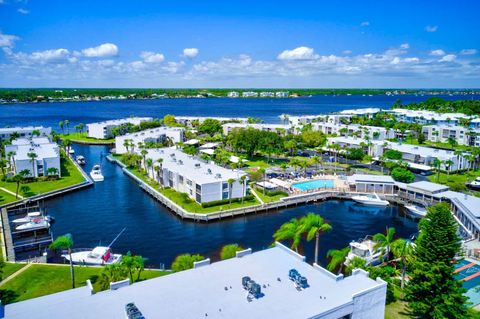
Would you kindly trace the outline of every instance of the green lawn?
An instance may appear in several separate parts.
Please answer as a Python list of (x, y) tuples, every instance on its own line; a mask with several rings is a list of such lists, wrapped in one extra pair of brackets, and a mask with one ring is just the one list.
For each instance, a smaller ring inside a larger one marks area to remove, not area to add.
[(272, 196), (270, 196), (266, 194), (264, 195), (262, 191), (260, 190), (251, 189), (251, 191), (258, 195), (258, 197), (265, 203), (273, 202), (275, 201), (279, 201), (281, 198), (288, 197), (283, 194), (276, 195)]
[(385, 314), (385, 319), (407, 319), (412, 317), (407, 314), (406, 303), (399, 300), (396, 301), (386, 305)]
[[(452, 190), (457, 191), (467, 191), (466, 183), (474, 180), (475, 178), (480, 176), (480, 170), (467, 172), (459, 173), (451, 173), (449, 175), (441, 171), (439, 176), (438, 183), (443, 184), (449, 186)], [(437, 174), (435, 173), (432, 175), (428, 176), (428, 179), (433, 182), (437, 183)], [(471, 193), (478, 196), (480, 192), (470, 190)]]
[(16, 272), (22, 268), (26, 266), (26, 264), (22, 263), (16, 263), (6, 262), (4, 267), (3, 270), (2, 278), (4, 279)]
[[(39, 181), (21, 184), (21, 186), (28, 186), (30, 189), (27, 194), (20, 194), (25, 197), (29, 197), (40, 194), (60, 189), (83, 182), (84, 178), (81, 173), (69, 158), (65, 157), (62, 152), (61, 165), (61, 178), (57, 180)], [(16, 183), (4, 181), (0, 181), (0, 187), (3, 187), (15, 193), (16, 191)], [(0, 196), (3, 196), (4, 192), (1, 192)], [(1, 204), (1, 198), (0, 201)]]
[[(0, 191), (0, 206), (17, 200), (19, 200), (15, 198), (15, 196), (1, 190)], [(0, 187), (4, 187), (2, 186), (0, 185)]]
[[(62, 291), (71, 289), (70, 269), (68, 265), (35, 265), (35, 264), (0, 287), (0, 290), (9, 291), (11, 297), (10, 302), (15, 302), (29, 299)], [(75, 266), (75, 279), (76, 287), (85, 286), (87, 278), (93, 280), (102, 272), (102, 267), (93, 267)], [(142, 273), (141, 280), (149, 279), (167, 274), (166, 272), (150, 270), (146, 270)], [(94, 287), (97, 291), (97, 287), (94, 284)]]
[(60, 137), (62, 139), (68, 139), (73, 142), (89, 143), (102, 144), (111, 144), (115, 142), (115, 139), (99, 139), (88, 137), (86, 133), (71, 133), (67, 134), (61, 134)]
[(266, 156), (262, 156), (256, 155), (251, 158), (247, 159), (249, 161), (245, 162), (246, 166), (253, 168), (261, 168), (266, 169), (272, 166), (278, 166), (282, 164), (283, 163), (288, 163), (288, 161), (284, 160), (275, 159), (271, 159), (267, 163), (268, 157)]

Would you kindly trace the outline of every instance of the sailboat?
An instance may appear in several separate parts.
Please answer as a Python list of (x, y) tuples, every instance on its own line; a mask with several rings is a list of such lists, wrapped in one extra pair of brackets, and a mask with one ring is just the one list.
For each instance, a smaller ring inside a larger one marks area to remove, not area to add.
[[(111, 247), (113, 244), (120, 236), (126, 229), (125, 227), (115, 238), (108, 246), (98, 246), (94, 248), (80, 251), (76, 251), (71, 254), (71, 259), (74, 264), (91, 265), (108, 265), (120, 263), (122, 259), (122, 254), (112, 254)], [(70, 255), (66, 254), (61, 256), (70, 262)]]

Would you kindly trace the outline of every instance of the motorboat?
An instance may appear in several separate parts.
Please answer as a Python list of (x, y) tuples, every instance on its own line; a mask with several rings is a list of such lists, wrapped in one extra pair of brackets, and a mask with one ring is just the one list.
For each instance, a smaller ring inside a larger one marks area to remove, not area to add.
[(75, 153), (74, 149), (70, 148), (69, 150), (69, 154), (72, 155), (76, 154)]
[(352, 260), (356, 257), (360, 257), (366, 261), (367, 265), (377, 265), (383, 262), (386, 258), (388, 256), (389, 250), (388, 248), (374, 248), (377, 244), (370, 236), (366, 236), (366, 237), (357, 241), (353, 241), (349, 244), (350, 248), (350, 251), (347, 256), (345, 262), (346, 266)]
[(108, 246), (98, 246), (92, 249), (88, 249), (74, 252), (70, 254), (72, 255), (67, 254), (61, 255), (68, 261), (70, 261), (70, 255), (71, 257), (72, 263), (76, 264), (89, 265), (108, 265), (120, 263), (122, 259), (122, 254), (112, 254), (111, 247), (113, 244), (120, 236), (125, 230), (125, 227), (115, 238)]
[(94, 165), (90, 173), (90, 175), (93, 180), (93, 181), (98, 182), (104, 181), (104, 177), (102, 174), (101, 170), (100, 165)]
[(85, 165), (86, 161), (85, 163), (85, 160), (84, 156), (80, 155), (76, 157), (76, 162), (80, 165)]
[(15, 227), (15, 230), (20, 231), (25, 231), (36, 230), (50, 227), (50, 223), (43, 217), (38, 217), (24, 224), (18, 225), (20, 226)]
[(388, 206), (389, 204), (388, 200), (383, 200), (375, 193), (367, 195), (360, 195), (352, 196), (352, 200), (358, 203), (366, 205), (379, 206)]
[(12, 223), (17, 224), (23, 223), (27, 223), (40, 218), (40, 219), (44, 218), (43, 219), (49, 222), (50, 222), (54, 219), (53, 218), (47, 215), (48, 216), (42, 216), (41, 212), (29, 212), (31, 213), (27, 213), (27, 215), (21, 218), (15, 219), (12, 222)]
[(411, 216), (421, 218), (425, 217), (425, 216), (427, 212), (426, 208), (418, 205), (410, 204), (412, 205), (406, 205), (404, 206), (407, 211)]
[(469, 188), (476, 189), (480, 190), (480, 177), (477, 177), (474, 181), (467, 183), (467, 185)]

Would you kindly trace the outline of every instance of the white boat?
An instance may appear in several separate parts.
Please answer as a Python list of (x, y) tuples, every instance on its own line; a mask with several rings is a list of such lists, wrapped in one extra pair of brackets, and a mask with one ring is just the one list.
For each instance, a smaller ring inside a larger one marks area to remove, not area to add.
[(70, 148), (69, 150), (69, 154), (72, 155), (76, 154), (75, 153), (74, 149)]
[(80, 155), (76, 157), (76, 162), (80, 165), (85, 165), (86, 161), (85, 163), (85, 160), (84, 156)]
[(42, 216), (40, 212), (32, 212), (30, 213), (26, 213), (28, 214), (24, 217), (16, 219), (15, 219), (11, 222), (16, 224), (23, 223), (27, 223), (32, 221), (36, 219), (42, 219), (42, 218), (47, 221), (50, 222), (52, 218), (49, 216)]
[(90, 173), (91, 178), (96, 182), (104, 181), (104, 177), (102, 174), (101, 170), (100, 165), (94, 165)]
[(422, 218), (426, 216), (427, 211), (425, 207), (420, 206), (412, 204), (410, 205), (406, 205), (404, 206), (408, 213), (414, 217)]
[(480, 189), (480, 177), (477, 177), (475, 180), (469, 183), (467, 183), (467, 186), (473, 189)]
[(383, 200), (375, 193), (368, 195), (360, 195), (352, 196), (352, 200), (353, 200), (358, 203), (366, 205), (379, 206), (388, 206), (389, 204), (388, 200)]
[(46, 228), (50, 227), (50, 223), (44, 218), (40, 217), (37, 218), (32, 220), (27, 223), (19, 225), (20, 226), (15, 227), (15, 230), (20, 231), (34, 230)]
[[(113, 254), (110, 248), (114, 242), (118, 239), (120, 235), (124, 232), (125, 227), (115, 238), (108, 246), (98, 246), (91, 250), (86, 250), (74, 252), (71, 255), (72, 262), (75, 264), (94, 265), (108, 265), (115, 264), (121, 262), (122, 258), (122, 254)], [(68, 261), (70, 261), (70, 254), (61, 255)]]
[(382, 252), (382, 248), (376, 249), (375, 247), (376, 243), (369, 235), (364, 238), (357, 241), (353, 241), (349, 244), (350, 246), (350, 251), (346, 257), (345, 264), (347, 264), (355, 257), (359, 257), (365, 260), (368, 265), (377, 265), (384, 261), (387, 256), (389, 252), (388, 248)]

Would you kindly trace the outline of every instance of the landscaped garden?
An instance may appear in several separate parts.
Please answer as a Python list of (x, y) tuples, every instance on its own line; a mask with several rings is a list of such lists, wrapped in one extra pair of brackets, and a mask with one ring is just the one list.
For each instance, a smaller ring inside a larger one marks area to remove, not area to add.
[(58, 136), (62, 139), (67, 139), (73, 142), (77, 142), (81, 143), (90, 144), (88, 143), (95, 144), (110, 144), (115, 143), (115, 139), (98, 139), (90, 137), (88, 137), (87, 133), (71, 132), (73, 133), (65, 134), (61, 134)]

